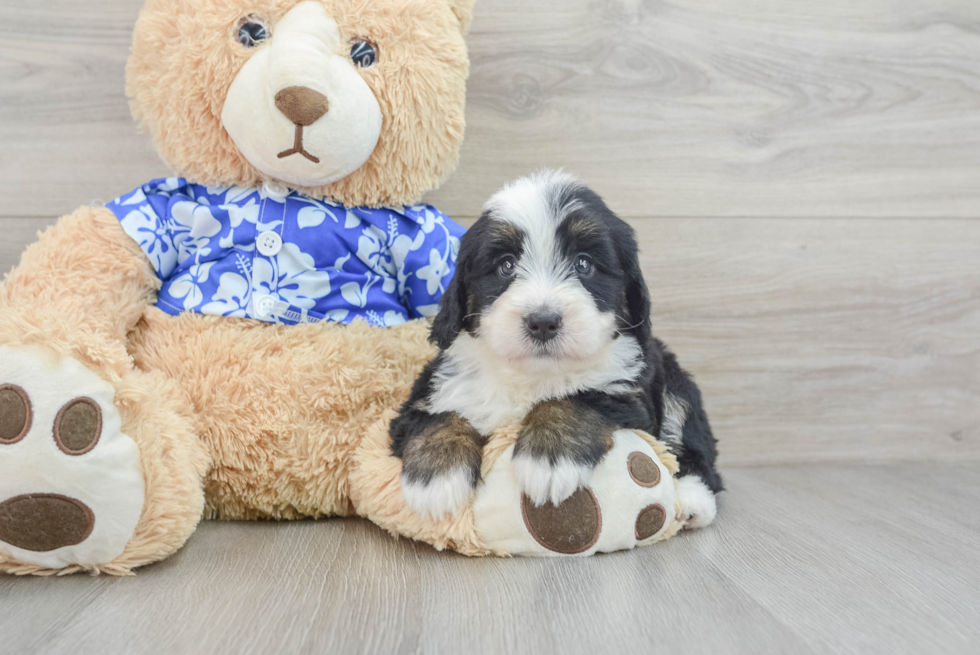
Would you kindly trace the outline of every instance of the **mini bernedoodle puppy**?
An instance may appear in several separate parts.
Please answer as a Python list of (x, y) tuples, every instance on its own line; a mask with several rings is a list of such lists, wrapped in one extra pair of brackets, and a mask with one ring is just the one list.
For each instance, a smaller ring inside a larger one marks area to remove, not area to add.
[(461, 240), (457, 271), (444, 296), (430, 338), (442, 351), (424, 370), (391, 428), (394, 455), (403, 458), (402, 491), (407, 504), (421, 515), (436, 518), (455, 513), (466, 504), (480, 480), (481, 451), (488, 435), (500, 427), (523, 422), (512, 460), (518, 484), (534, 504), (559, 504), (589, 482), (594, 469), (611, 445), (609, 436), (616, 428), (641, 429), (670, 444), (680, 463), (678, 490), (685, 528), (699, 528), (710, 524), (716, 515), (715, 495), (723, 486), (715, 467), (716, 445), (697, 387), (667, 348), (651, 334), (649, 293), (641, 273), (634, 230), (611, 212), (598, 195), (571, 177), (559, 172), (543, 172), (510, 184), (488, 201), (482, 216)]

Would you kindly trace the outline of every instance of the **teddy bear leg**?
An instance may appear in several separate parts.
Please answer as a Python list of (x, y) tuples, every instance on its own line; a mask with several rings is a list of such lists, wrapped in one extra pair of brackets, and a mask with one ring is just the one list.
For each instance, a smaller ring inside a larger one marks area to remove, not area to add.
[(167, 557), (185, 542), (202, 515), (204, 500), (202, 481), (210, 459), (195, 432), (187, 402), (173, 383), (158, 373), (133, 372), (110, 383), (74, 359), (36, 346), (15, 349), (4, 345), (0, 349), (0, 571), (15, 573), (65, 573), (83, 569), (124, 575), (133, 568)]
[(181, 545), (200, 517), (203, 504), (201, 480), (207, 465), (207, 456), (196, 437), (186, 403), (174, 385), (159, 375), (137, 372), (127, 351), (126, 337), (150, 302), (159, 283), (142, 254), (106, 209), (85, 208), (59, 222), (30, 247), (0, 290), (0, 572), (45, 573), (85, 569), (121, 574), (135, 566), (162, 558)]

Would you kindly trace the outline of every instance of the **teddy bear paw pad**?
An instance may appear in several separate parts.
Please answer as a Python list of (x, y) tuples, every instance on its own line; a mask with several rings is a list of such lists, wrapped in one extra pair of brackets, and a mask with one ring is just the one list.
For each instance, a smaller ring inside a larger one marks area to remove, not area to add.
[(576, 554), (588, 550), (598, 541), (602, 526), (602, 517), (600, 507), (593, 492), (588, 488), (581, 488), (556, 507), (551, 501), (537, 507), (526, 494), (521, 497), (522, 512), (526, 528), (535, 540), (544, 547), (557, 553), (568, 554)]
[(120, 415), (114, 404), (114, 387), (77, 361), (67, 357), (57, 358), (39, 350), (2, 347), (0, 351), (0, 555), (18, 562), (53, 569), (74, 565), (90, 566), (107, 563), (120, 555), (136, 529), (143, 508), (144, 486), (139, 450), (134, 441), (122, 432)]
[(650, 443), (632, 430), (620, 430), (613, 434), (614, 445), (597, 466), (587, 486), (583, 486), (557, 506), (550, 502), (537, 506), (522, 490), (512, 467), (513, 448), (508, 449), (495, 463), (478, 489), (474, 509), (475, 526), (482, 541), (492, 550), (517, 555), (584, 555), (628, 549), (653, 542), (664, 535), (673, 520), (677, 499), (673, 476), (660, 460)]

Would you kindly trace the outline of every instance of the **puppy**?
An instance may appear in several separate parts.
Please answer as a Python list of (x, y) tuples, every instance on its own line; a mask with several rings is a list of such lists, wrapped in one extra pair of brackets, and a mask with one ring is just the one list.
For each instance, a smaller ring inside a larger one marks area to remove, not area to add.
[(486, 205), (483, 215), (462, 239), (456, 273), (443, 298), (429, 338), (441, 351), (417, 379), (410, 397), (391, 426), (394, 454), (403, 459), (402, 489), (405, 500), (420, 515), (436, 518), (455, 513), (466, 504), (480, 479), (481, 452), (487, 438), (498, 427), (524, 422), (514, 450), (513, 466), (519, 486), (535, 505), (559, 504), (590, 481), (593, 470), (611, 446), (612, 432), (619, 428), (642, 429), (668, 443), (680, 462), (678, 493), (686, 528), (706, 527), (716, 516), (715, 495), (723, 486), (715, 467), (716, 446), (697, 386), (662, 343), (651, 335), (649, 293), (642, 277), (634, 231), (585, 186), (564, 173), (548, 171), (516, 181), (497, 193)]

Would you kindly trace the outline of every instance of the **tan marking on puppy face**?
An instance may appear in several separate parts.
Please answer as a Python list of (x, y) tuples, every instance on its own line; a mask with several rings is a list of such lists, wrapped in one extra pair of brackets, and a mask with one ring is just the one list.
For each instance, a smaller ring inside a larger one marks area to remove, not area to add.
[[(348, 205), (402, 205), (417, 201), (423, 193), (436, 187), (455, 167), (464, 130), (465, 86), (469, 63), (462, 30), (470, 15), (469, 0), (322, 0), (322, 5), (339, 30), (334, 54), (348, 58), (351, 40), (366, 39), (377, 46), (379, 53), (376, 67), (356, 69), (378, 101), (383, 121), (376, 147), (364, 165), (333, 184), (299, 188), (311, 196), (331, 198)], [(135, 117), (151, 132), (158, 151), (178, 174), (203, 184), (256, 186), (271, 177), (260, 172), (237, 147), (222, 124), (221, 117), (228, 91), (243, 66), (258, 52), (276, 42), (276, 23), (302, 0), (254, 0), (246, 6), (239, 0), (211, 0), (201, 3), (172, 0), (149, 0), (136, 26), (131, 56), (127, 70), (127, 88)], [(271, 39), (255, 48), (244, 48), (236, 37), (242, 17), (248, 15), (260, 17), (270, 26)], [(273, 106), (278, 88), (270, 88), (268, 96), (249, 100)], [(327, 166), (328, 153), (321, 156)]]

